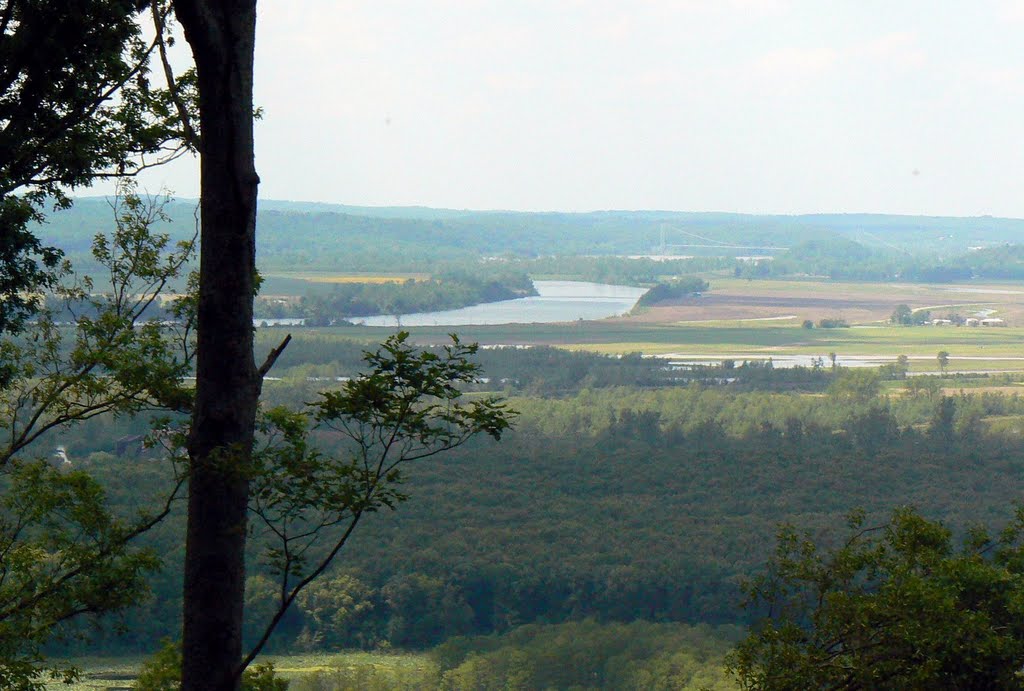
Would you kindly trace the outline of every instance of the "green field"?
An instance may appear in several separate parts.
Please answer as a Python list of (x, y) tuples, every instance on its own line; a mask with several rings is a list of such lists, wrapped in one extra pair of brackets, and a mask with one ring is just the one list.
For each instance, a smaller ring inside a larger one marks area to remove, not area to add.
[[(841, 363), (884, 364), (902, 354), (909, 356), (911, 372), (938, 372), (937, 352), (949, 352), (949, 371), (1024, 372), (1024, 308), (1021, 303), (1024, 289), (1016, 283), (955, 284), (945, 285), (823, 281), (819, 280), (749, 280), (714, 277), (707, 295), (644, 309), (626, 318), (560, 323), (406, 328), (418, 344), (446, 343), (450, 332), (457, 332), (463, 340), (488, 345), (545, 345), (610, 354), (678, 355), (690, 359), (732, 359), (736, 361), (791, 357), (816, 358), (835, 353)], [(1005, 318), (1010, 327), (894, 326), (887, 323), (895, 305), (903, 303), (915, 310), (931, 310), (931, 316), (992, 314)], [(375, 327), (300, 328), (295, 335), (377, 344), (395, 329)], [(271, 274), (267, 280), (273, 287), (287, 289), (296, 284), (310, 285), (312, 274)], [(802, 328), (803, 321), (817, 322), (824, 318), (839, 318), (850, 323), (850, 328)], [(280, 338), (271, 331), (264, 331), (265, 339)]]
[[(358, 688), (362, 679), (399, 688), (410, 682), (435, 678), (438, 669), (426, 653), (388, 653), (342, 652), (335, 653), (260, 656), (258, 663), (272, 662), (280, 676), (291, 681), (291, 691), (303, 691), (304, 687), (312, 688)], [(123, 657), (93, 657), (72, 659), (68, 662), (82, 671), (81, 681), (70, 686), (56, 681), (48, 684), (48, 690), (93, 691), (132, 688), (136, 676), (146, 658), (139, 656)], [(311, 684), (318, 676), (320, 681), (334, 682), (321, 687)]]
[[(463, 340), (496, 345), (539, 344), (594, 351), (607, 354), (642, 353), (648, 355), (680, 354), (694, 358), (764, 359), (790, 355), (826, 356), (834, 351), (840, 359), (875, 358), (893, 360), (901, 353), (911, 357), (911, 371), (937, 371), (936, 353), (943, 349), (950, 354), (949, 370), (1024, 370), (1024, 328), (906, 327), (879, 326), (830, 329), (806, 329), (764, 321), (739, 324), (733, 322), (693, 325), (674, 325), (595, 321), (570, 324), (552, 324), (408, 328), (415, 341), (424, 345), (446, 342), (450, 332), (456, 331)], [(369, 343), (382, 341), (394, 329), (361, 327), (312, 329), (303, 333)]]
[[(428, 653), (390, 653), (341, 652), (341, 653), (276, 655), (260, 656), (258, 663), (273, 663), (278, 675), (290, 682), (289, 691), (389, 691), (394, 688), (409, 691), (434, 691), (440, 687), (440, 669)], [(138, 656), (109, 658), (93, 657), (70, 660), (82, 671), (81, 681), (70, 685), (54, 682), (47, 684), (47, 691), (107, 691), (131, 689), (144, 658)], [(691, 679), (688, 684), (671, 688), (734, 689), (734, 683), (724, 672), (719, 651), (718, 656), (706, 660), (704, 655), (688, 656), (682, 668)], [(503, 688), (497, 679), (484, 688)]]

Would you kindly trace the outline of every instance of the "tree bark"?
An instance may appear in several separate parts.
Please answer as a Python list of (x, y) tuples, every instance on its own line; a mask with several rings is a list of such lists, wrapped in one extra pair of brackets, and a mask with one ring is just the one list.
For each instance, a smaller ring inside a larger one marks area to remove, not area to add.
[(192, 49), (198, 74), (201, 148), (201, 255), (197, 330), (196, 395), (189, 443), (190, 476), (184, 583), (182, 690), (186, 691), (211, 690), (235, 691), (239, 688), (245, 572), (244, 559), (248, 494), (247, 466), (251, 456), (261, 379), (253, 358), (253, 300), (255, 289), (255, 226), (258, 178), (254, 164), (252, 95), (256, 0), (174, 0), (174, 9)]

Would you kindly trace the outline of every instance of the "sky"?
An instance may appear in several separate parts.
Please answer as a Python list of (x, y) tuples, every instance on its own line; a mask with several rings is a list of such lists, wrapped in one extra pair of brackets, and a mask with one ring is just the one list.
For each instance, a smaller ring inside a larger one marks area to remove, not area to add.
[[(360, 0), (259, 0), (255, 97), (265, 116), (257, 125), (257, 162), (263, 198), (380, 206), (409, 205), (455, 208), (535, 210), (657, 209), (762, 213), (869, 212), (935, 215), (1024, 216), (1024, 0)], [(146, 187), (166, 186), (182, 198), (198, 196), (197, 164), (189, 160), (146, 176)]]

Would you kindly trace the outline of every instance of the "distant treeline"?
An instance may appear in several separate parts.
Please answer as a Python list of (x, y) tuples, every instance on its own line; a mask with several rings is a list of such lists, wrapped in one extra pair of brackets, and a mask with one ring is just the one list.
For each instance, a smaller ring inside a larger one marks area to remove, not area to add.
[(643, 307), (657, 304), (662, 302), (674, 300), (700, 293), (708, 289), (708, 283), (702, 279), (695, 277), (683, 277), (676, 279), (658, 283), (638, 299), (637, 306)]
[[(374, 208), (316, 204), (260, 202), (258, 264), (264, 270), (393, 271), (430, 272), (438, 262), (477, 261), (486, 256), (538, 260), (549, 257), (668, 254), (697, 255), (716, 269), (720, 260), (741, 256), (771, 255), (790, 264), (785, 271), (874, 279), (902, 273), (909, 281), (906, 258), (913, 258), (918, 264), (912, 275), (941, 277), (963, 263), (949, 257), (960, 257), (971, 247), (1018, 243), (1024, 234), (1024, 220), (990, 218), (940, 218), (853, 214), (781, 216), (655, 211), (613, 211), (582, 213), (477, 212), (420, 208)], [(84, 271), (96, 268), (88, 251), (93, 235), (111, 228), (112, 212), (103, 200), (82, 199), (70, 210), (54, 214), (39, 230), (41, 236), (63, 248)], [(173, 221), (163, 227), (175, 240), (193, 237), (197, 204), (183, 200), (167, 207)], [(871, 256), (853, 257), (859, 268), (844, 276), (840, 261), (817, 261), (814, 245), (833, 243)], [(991, 261), (965, 262), (973, 271), (992, 277), (1005, 270), (1000, 249), (995, 249)], [(681, 273), (705, 269), (691, 267)]]
[(972, 279), (1017, 280), (1024, 278), (1024, 245), (1006, 245), (982, 249), (942, 260), (927, 254), (872, 249), (853, 241), (838, 237), (804, 241), (771, 259), (754, 260), (735, 263), (734, 273), (737, 277), (756, 278), (783, 277), (798, 275), (821, 276), (839, 280), (889, 281), (894, 280), (933, 283), (948, 283)]
[[(606, 355), (585, 351), (572, 351), (549, 346), (507, 347), (483, 347), (474, 358), (483, 366), (485, 378), (478, 383), (478, 389), (536, 396), (560, 396), (577, 393), (582, 390), (615, 387), (685, 387), (695, 383), (738, 391), (796, 391), (813, 393), (825, 391), (836, 378), (851, 370), (832, 367), (824, 355), (813, 361), (812, 366), (775, 368), (770, 359), (745, 361), (725, 360), (720, 364), (682, 364), (665, 358), (644, 356), (639, 353), (620, 355)], [(361, 354), (368, 346), (355, 340), (344, 340), (338, 336), (298, 331), (274, 368), (275, 375), (284, 378), (327, 378), (356, 375), (362, 366)], [(897, 362), (873, 371), (885, 380), (897, 380), (905, 378), (906, 369)], [(281, 336), (272, 332), (259, 332), (257, 336), (261, 350), (276, 346)], [(916, 377), (918, 381), (940, 381), (931, 377)]]
[(516, 260), (514, 265), (520, 266), (532, 276), (587, 281), (609, 284), (648, 286), (683, 275), (731, 268), (734, 263), (731, 257), (690, 257), (675, 259), (655, 259), (639, 257), (551, 256), (527, 260)]
[(327, 326), (351, 318), (382, 314), (396, 315), (461, 308), (472, 305), (524, 297), (537, 294), (533, 283), (525, 272), (502, 266), (490, 271), (480, 267), (473, 271), (455, 269), (439, 271), (432, 278), (399, 282), (357, 283), (334, 283), (327, 292), (323, 290), (303, 296), (299, 301), (265, 298), (257, 299), (256, 318), (293, 317), (305, 318), (308, 326)]

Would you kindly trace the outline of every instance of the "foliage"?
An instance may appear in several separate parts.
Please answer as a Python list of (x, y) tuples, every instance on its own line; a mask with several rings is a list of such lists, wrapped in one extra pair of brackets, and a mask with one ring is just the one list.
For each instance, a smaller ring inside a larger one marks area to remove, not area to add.
[(110, 515), (102, 488), (88, 475), (78, 471), (62, 472), (40, 462), (9, 462), (0, 479), (0, 541), (4, 578), (0, 588), (0, 685), (9, 689), (41, 689), (45, 666), (42, 645), (70, 632), (64, 625), (74, 617), (122, 610), (136, 603), (147, 591), (147, 577), (160, 563), (153, 550), (127, 550), (125, 544), (139, 529)]
[(871, 403), (876, 399), (880, 392), (880, 375), (878, 371), (867, 368), (851, 368), (839, 371), (830, 384), (828, 390), (829, 395), (833, 396), (847, 404), (861, 405)]
[[(474, 382), (481, 368), (469, 359), (478, 350), (476, 345), (463, 345), (455, 334), (441, 352), (419, 351), (408, 344), (408, 332), (400, 332), (387, 339), (375, 352), (365, 352), (366, 372), (345, 383), (340, 391), (325, 391), (310, 406), (310, 413), (293, 413), (279, 407), (266, 412), (260, 424), (266, 443), (254, 456), (250, 508), (267, 541), (263, 560), (279, 583), (278, 610), (245, 662), (254, 658), (297, 596), (329, 567), (365, 514), (395, 507), (408, 498), (400, 489), (404, 466), (461, 446), (480, 433), (498, 440), (509, 427), (514, 414), (496, 398), (484, 396), (463, 404), (461, 386)], [(311, 424), (330, 431), (341, 441), (336, 454), (324, 453), (310, 442)]]
[[(719, 365), (679, 365), (667, 359), (646, 357), (639, 353), (612, 355), (547, 346), (499, 346), (481, 348), (474, 357), (487, 375), (466, 386), (471, 390), (515, 392), (535, 396), (565, 396), (586, 389), (617, 387), (686, 387), (694, 383), (740, 390), (823, 392), (843, 368), (834, 371), (823, 366), (775, 368), (766, 360), (735, 361), (727, 358)], [(336, 336), (307, 331), (296, 333), (275, 366), (275, 374), (283, 379), (331, 382), (340, 376), (349, 377), (358, 374), (363, 343)], [(258, 346), (265, 347), (280, 336), (277, 329), (265, 329), (257, 332)], [(888, 367), (884, 372), (886, 378), (900, 378)]]
[(970, 264), (974, 275), (985, 278), (1018, 280), (1024, 277), (1024, 244), (1003, 244), (999, 246), (982, 248), (971, 252), (961, 260)]
[(315, 671), (302, 673), (295, 678), (290, 687), (293, 691), (390, 691), (396, 689), (407, 691), (437, 691), (441, 679), (437, 667), (426, 653), (412, 654), (393, 654), (389, 652), (368, 654), (348, 653), (342, 655), (317, 659), (313, 665)]
[[(43, 221), (45, 204), (69, 207), (68, 190), (87, 185), (98, 176), (123, 176), (179, 152), (177, 114), (172, 112), (170, 91), (150, 88), (147, 65), (156, 44), (143, 40), (136, 13), (148, 4), (116, 0), (87, 0), (70, 8), (16, 0), (0, 2), (0, 59), (3, 89), (0, 95), (0, 226), (0, 331), (18, 331), (39, 307), (39, 294), (53, 289), (69, 302), (88, 302), (93, 312), (79, 321), (68, 340), (53, 311), (39, 314), (23, 338), (1, 342), (0, 409), (8, 429), (0, 453), (0, 474), (4, 492), (0, 515), (0, 540), (3, 544), (0, 624), (4, 688), (29, 688), (39, 684), (43, 659), (39, 649), (75, 617), (122, 610), (145, 592), (145, 575), (158, 564), (153, 552), (127, 550), (126, 543), (166, 515), (167, 505), (133, 521), (119, 520), (110, 513), (99, 485), (83, 472), (64, 473), (20, 457), (45, 432), (107, 412), (133, 413), (173, 396), (181, 400), (178, 382), (187, 364), (173, 353), (172, 340), (155, 325), (134, 326), (154, 294), (132, 295), (131, 289), (158, 290), (177, 273), (192, 250), (190, 244), (165, 253), (168, 241), (149, 234), (154, 218), (144, 218), (141, 201), (129, 193), (113, 241), (95, 240), (96, 260), (109, 269), (114, 286), (111, 295), (93, 298), (89, 281), (66, 285), (69, 271), (57, 250), (42, 243), (29, 225)], [(152, 10), (161, 22), (167, 8), (154, 1)], [(152, 369), (140, 367), (139, 355), (152, 359)]]
[(942, 381), (938, 376), (922, 375), (907, 378), (904, 384), (905, 389), (909, 395), (915, 398), (921, 397), (930, 399), (938, 396), (942, 386)]
[[(306, 318), (310, 325), (328, 325), (347, 318), (383, 314), (401, 315), (419, 312), (459, 308), (475, 304), (518, 298), (536, 294), (534, 286), (525, 273), (512, 271), (506, 268), (493, 269), (487, 273), (450, 270), (440, 272), (431, 279), (423, 280), (410, 279), (401, 283), (351, 283), (333, 284), (330, 291), (305, 296), (293, 309), (278, 304), (273, 316)], [(262, 300), (257, 314), (265, 314), (276, 305)]]
[[(498, 213), (412, 208), (363, 208), (266, 201), (260, 203), (258, 261), (263, 271), (434, 272), (439, 264), (457, 264), (475, 271), (483, 268), (526, 272), (530, 275), (628, 285), (650, 285), (675, 276), (735, 268), (738, 276), (767, 278), (825, 276), (833, 280), (882, 281), (935, 281), (1021, 278), (1024, 247), (1019, 244), (1024, 224), (1014, 219), (972, 219), (850, 215), (789, 217), (637, 212), (564, 214)], [(658, 260), (633, 256), (657, 249), (661, 225), (667, 220), (679, 229), (721, 239), (722, 244), (796, 246), (808, 239), (821, 251), (779, 252), (770, 260), (735, 262), (736, 249), (686, 248), (685, 254), (716, 254)], [(37, 234), (72, 254), (77, 266), (88, 260), (88, 231), (102, 211), (94, 200), (82, 199), (70, 211), (54, 216)], [(172, 232), (184, 238), (192, 235), (192, 207), (183, 203), (173, 208)], [(824, 238), (854, 240), (862, 249), (850, 253), (841, 241), (833, 252)], [(989, 245), (984, 250), (968, 251), (969, 246)], [(870, 235), (885, 236), (886, 246)]]
[(533, 625), (517, 628), (499, 637), (450, 640), (432, 653), (442, 672), (441, 689), (507, 689), (522, 690), (543, 688), (664, 690), (689, 688), (734, 689), (724, 670), (723, 657), (738, 630), (732, 628), (637, 622), (626, 624), (601, 624), (592, 620), (555, 625)]
[(375, 608), (375, 594), (371, 586), (353, 575), (341, 573), (323, 577), (315, 581), (299, 593), (295, 604), (306, 623), (299, 637), (306, 642), (308, 647), (333, 649), (361, 639), (362, 647), (368, 647), (371, 630), (360, 630)]
[[(0, 121), (5, 123), (0, 138), (0, 240), (0, 331), (15, 330), (37, 306), (32, 291), (54, 286), (61, 252), (42, 243), (29, 226), (43, 220), (47, 202), (66, 209), (71, 203), (66, 191), (84, 186), (100, 176), (123, 176), (178, 155), (183, 149), (180, 143), (181, 129), (171, 90), (154, 88), (149, 82), (149, 63), (157, 43), (144, 40), (137, 14), (150, 4), (124, 0), (85, 0), (70, 8), (56, 8), (50, 3), (3, 0), (0, 4), (0, 61), (3, 87), (0, 96)], [(154, 2), (151, 9), (161, 18), (167, 13), (163, 2)], [(179, 96), (185, 99), (190, 76), (185, 76)]]
[(647, 286), (688, 274), (727, 268), (732, 264), (732, 258), (704, 256), (697, 257), (657, 258), (612, 256), (572, 255), (561, 254), (553, 256), (541, 256), (530, 259), (517, 259), (513, 265), (522, 268), (534, 276), (547, 276), (570, 280), (576, 280), (619, 285)]
[(94, 241), (94, 258), (107, 270), (108, 289), (100, 293), (91, 278), (77, 278), (65, 270), (66, 280), (56, 292), (76, 320), (72, 329), (63, 328), (51, 310), (41, 313), (24, 336), (0, 341), (4, 364), (3, 387), (0, 391), (0, 413), (9, 425), (8, 441), (0, 449), (0, 462), (5, 462), (51, 429), (106, 413), (121, 415), (156, 409), (187, 410), (190, 395), (181, 383), (191, 366), (191, 311), (187, 300), (176, 301), (175, 312), (181, 319), (171, 324), (143, 318), (149, 308), (156, 302), (169, 282), (179, 277), (195, 246), (190, 240), (170, 247), (168, 236), (151, 230), (161, 216), (163, 200), (142, 201), (128, 186), (114, 208), (116, 228), (109, 238), (98, 234)]
[(667, 301), (680, 299), (708, 289), (708, 283), (699, 277), (683, 277), (667, 282), (662, 282), (649, 289), (638, 301), (637, 306), (648, 306)]
[[(1021, 495), (1020, 435), (1024, 429), (1024, 397), (981, 390), (943, 397), (939, 387), (968, 385), (968, 379), (911, 377), (906, 381), (934, 384), (934, 393), (884, 395), (853, 406), (842, 396), (805, 395), (852, 371), (871, 376), (871, 370), (826, 366), (802, 371), (738, 365), (732, 372), (763, 377), (752, 390), (728, 384), (587, 388), (585, 381), (627, 381), (648, 358), (613, 359), (538, 349), (479, 350), (476, 360), (507, 375), (536, 369), (541, 377), (572, 367), (572, 384), (550, 395), (540, 382), (532, 382), (544, 395), (522, 394), (508, 403), (521, 414), (497, 448), (481, 438), (425, 463), (406, 466), (401, 492), (412, 497), (396, 512), (382, 511), (359, 526), (339, 563), (324, 574), (324, 590), (314, 581), (306, 610), (301, 594), (282, 621), (267, 650), (302, 644), (302, 649), (432, 645), (440, 635), (502, 632), (531, 621), (557, 622), (591, 615), (607, 622), (636, 620), (738, 622), (738, 578), (754, 574), (768, 557), (775, 523), (788, 520), (818, 532), (841, 522), (851, 506), (864, 506), (872, 521), (882, 521), (894, 504), (913, 502), (958, 531), (973, 522), (1003, 520), (1002, 510)], [(130, 616), (131, 636), (103, 638), (104, 649), (136, 649), (177, 631), (180, 584), (163, 576), (153, 584), (160, 598)], [(135, 493), (157, 481), (149, 460), (98, 454), (95, 469), (117, 500), (130, 507)], [(261, 598), (248, 604), (248, 640), (256, 642), (276, 609), (279, 579), (258, 558), (268, 543), (254, 541), (249, 574), (250, 594)], [(64, 440), (74, 457), (113, 447), (116, 439), (137, 429), (126, 420), (105, 420), (67, 434)], [(298, 369), (291, 380), (267, 382), (267, 406), (314, 400), (319, 387), (341, 388), (342, 383), (305, 382), (306, 370)], [(348, 350), (331, 349), (321, 337), (295, 340), (282, 358), (349, 361)], [(174, 524), (153, 543), (174, 571), (181, 560)], [(341, 456), (343, 440), (328, 430), (318, 430), (311, 439), (326, 455)]]
[(437, 644), (453, 636), (471, 633), (474, 628), (474, 612), (467, 602), (463, 591), (449, 580), (417, 573), (398, 575), (389, 580), (382, 590), (386, 603), (392, 614), (388, 621), (387, 634), (389, 643), (402, 647), (418, 647)]
[[(182, 653), (180, 644), (166, 639), (160, 649), (148, 660), (143, 665), (133, 687), (138, 691), (179, 691), (181, 684)], [(243, 673), (240, 691), (288, 691), (290, 682), (278, 676), (272, 663), (254, 665)]]
[[(737, 276), (776, 277), (798, 275), (826, 276), (834, 280), (860, 280), (873, 281), (906, 280), (933, 283), (946, 283), (970, 279), (975, 272), (971, 267), (975, 263), (971, 255), (948, 258), (941, 258), (908, 244), (905, 250), (886, 243), (884, 247), (869, 247), (857, 241), (834, 234), (797, 243), (768, 262), (747, 263), (737, 266)], [(899, 223), (890, 221), (886, 233), (891, 237), (891, 228)], [(878, 241), (868, 233), (868, 240)], [(905, 316), (901, 310), (900, 319)]]
[(907, 355), (903, 354), (897, 355), (897, 357), (895, 362), (891, 364), (889, 368), (893, 379), (905, 379), (910, 367), (909, 359)]
[(912, 310), (907, 304), (899, 304), (894, 310), (890, 317), (890, 323), (906, 326), (913, 326), (925, 324), (929, 322), (931, 316), (929, 310)]
[(193, 250), (190, 242), (168, 248), (168, 237), (151, 232), (161, 205), (144, 203), (128, 189), (117, 211), (116, 228), (110, 237), (98, 236), (94, 242), (96, 260), (109, 269), (110, 293), (93, 293), (91, 280), (69, 281), (60, 290), (67, 301), (90, 306), (93, 316), (82, 316), (73, 327), (61, 327), (50, 312), (41, 312), (22, 336), (0, 340), (5, 372), (0, 390), (0, 412), (5, 422), (5, 440), (0, 446), (0, 624), (0, 678), (5, 688), (34, 688), (43, 672), (42, 645), (67, 633), (73, 618), (122, 611), (137, 602), (147, 591), (147, 576), (158, 568), (159, 560), (153, 550), (130, 548), (128, 544), (166, 516), (181, 484), (180, 477), (152, 493), (140, 491), (137, 499), (154, 501), (132, 518), (118, 517), (107, 504), (105, 490), (90, 474), (32, 459), (44, 434), (103, 414), (130, 415), (171, 405), (187, 405), (188, 395), (181, 382), (189, 367), (188, 355), (179, 349), (187, 339), (187, 322), (172, 328), (154, 322), (136, 323), (169, 280), (176, 277)]
[(165, 639), (160, 649), (144, 662), (136, 680), (134, 687), (137, 691), (178, 691), (180, 686), (181, 649), (178, 643)]
[(1020, 672), (1024, 661), (1024, 510), (1019, 510), (1013, 522), (995, 537), (978, 528), (968, 534), (961, 549), (954, 549), (950, 530), (907, 507), (896, 510), (887, 524), (867, 527), (862, 513), (850, 519), (850, 534), (837, 548), (823, 549), (788, 525), (780, 530), (777, 549), (767, 572), (747, 585), (751, 604), (764, 610), (767, 616), (737, 648), (730, 662), (744, 689), (828, 688), (1018, 688), (1021, 684)]

